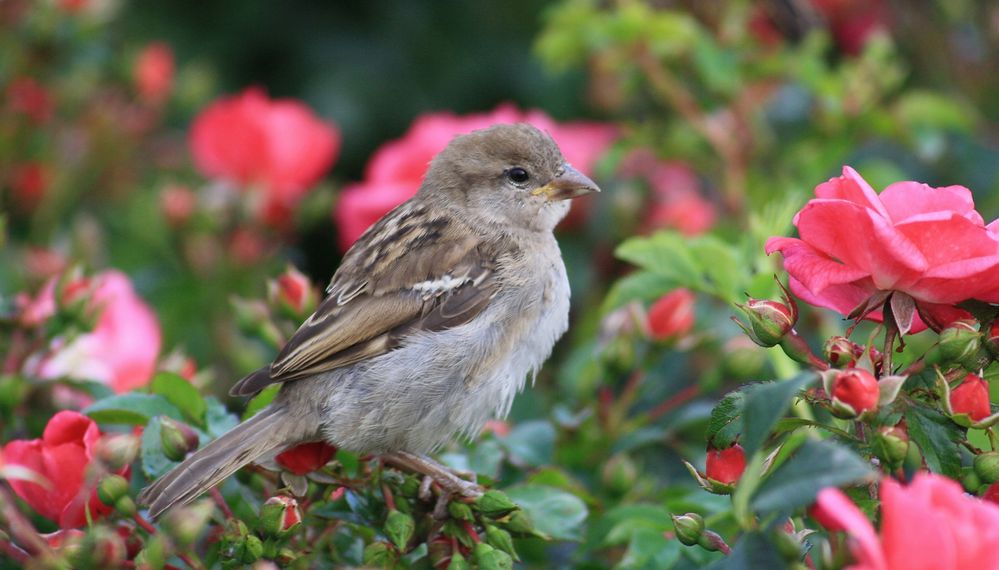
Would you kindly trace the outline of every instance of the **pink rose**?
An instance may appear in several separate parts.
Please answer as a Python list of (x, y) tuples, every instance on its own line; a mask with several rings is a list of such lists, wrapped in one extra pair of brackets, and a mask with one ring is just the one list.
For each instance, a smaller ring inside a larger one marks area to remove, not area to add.
[[(999, 303), (999, 222), (986, 226), (974, 207), (971, 192), (963, 186), (932, 188), (924, 184), (906, 181), (892, 184), (879, 195), (851, 167), (844, 167), (844, 175), (815, 187), (816, 196), (793, 218), (801, 238), (771, 237), (766, 244), (766, 253), (781, 252), (794, 294), (814, 305), (830, 308), (847, 315), (878, 292), (899, 291), (913, 297), (919, 312), (913, 323), (912, 332), (918, 332), (928, 325), (937, 330), (967, 314), (953, 306), (967, 298)], [(869, 306), (866, 318), (881, 321), (882, 315), (876, 306)]]
[[(23, 466), (40, 475), (49, 483), (47, 487), (34, 482), (14, 478), (9, 481), (16, 494), (42, 516), (56, 523), (63, 529), (80, 527), (86, 524), (86, 510), (95, 521), (113, 510), (99, 501), (94, 486), (84, 488), (89, 464), (94, 460), (95, 447), (101, 434), (96, 423), (85, 416), (73, 411), (63, 411), (54, 415), (49, 421), (40, 439), (30, 440), (13, 440), (3, 447), (3, 458), (6, 464)], [(118, 473), (127, 477), (130, 466), (124, 465)]]
[[(154, 373), (161, 344), (161, 334), (155, 313), (136, 294), (126, 274), (111, 270), (95, 276), (88, 280), (78, 280), (64, 286), (62, 304), (69, 304), (82, 299), (88, 312), (95, 316), (96, 324), (92, 330), (68, 339), (60, 337), (54, 340), (46, 355), (36, 361), (29, 361), (30, 372), (42, 378), (66, 377), (99, 381), (109, 385), (118, 394), (147, 384)], [(39, 323), (53, 315), (56, 309), (55, 280), (51, 280), (36, 299), (29, 303), (22, 312), (22, 323)]]
[(137, 57), (133, 70), (133, 79), (140, 96), (146, 102), (150, 104), (160, 104), (167, 99), (172, 88), (175, 70), (175, 66), (173, 53), (168, 44), (161, 42), (153, 42), (146, 46)]
[(880, 538), (863, 513), (838, 489), (826, 488), (817, 495), (817, 509), (823, 524), (832, 530), (845, 530), (849, 535), (855, 563), (850, 570), (961, 570), (973, 568), (999, 568), (999, 505), (977, 499), (965, 494), (958, 483), (941, 475), (918, 473), (910, 485), (904, 486), (891, 479), (883, 480), (880, 487), (881, 507), (881, 521)]
[(251, 88), (238, 95), (220, 99), (211, 104), (196, 117), (191, 128), (190, 142), (196, 166), (206, 176), (222, 178), (247, 187), (260, 185), (264, 193), (260, 213), (267, 221), (277, 225), (287, 222), (291, 210), (332, 165), (339, 151), (340, 135), (334, 125), (320, 119), (303, 103), (293, 100), (270, 100), (262, 90)]
[(559, 144), (567, 160), (584, 173), (591, 174), (595, 163), (616, 136), (616, 131), (608, 125), (588, 122), (557, 123), (541, 111), (534, 110), (525, 112), (505, 103), (491, 112), (460, 116), (447, 112), (426, 114), (418, 117), (402, 137), (384, 144), (373, 154), (366, 168), (364, 182), (345, 186), (333, 214), (339, 231), (341, 249), (347, 250), (368, 227), (393, 208), (416, 194), (431, 159), (447, 145), (455, 136), (501, 123), (528, 122), (550, 133)]

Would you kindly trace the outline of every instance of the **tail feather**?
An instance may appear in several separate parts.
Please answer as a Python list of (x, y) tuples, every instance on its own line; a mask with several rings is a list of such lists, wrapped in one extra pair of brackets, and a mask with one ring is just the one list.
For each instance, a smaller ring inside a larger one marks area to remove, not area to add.
[(244, 466), (265, 454), (290, 444), (283, 410), (274, 408), (267, 408), (197, 451), (142, 491), (138, 498), (140, 504), (148, 506), (150, 517), (157, 518), (171, 506), (187, 504)]

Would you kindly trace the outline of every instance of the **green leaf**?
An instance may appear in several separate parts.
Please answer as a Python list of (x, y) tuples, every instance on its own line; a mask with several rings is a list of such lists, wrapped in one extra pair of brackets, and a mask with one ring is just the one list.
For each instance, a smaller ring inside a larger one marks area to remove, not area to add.
[(707, 439), (709, 443), (720, 449), (729, 447), (743, 430), (742, 414), (745, 401), (745, 391), (741, 389), (728, 393), (712, 410), (707, 431)]
[(144, 425), (152, 418), (159, 415), (165, 415), (180, 421), (185, 421), (184, 415), (175, 406), (162, 396), (154, 394), (144, 394), (131, 392), (99, 400), (84, 410), (84, 413), (99, 423), (111, 423), (137, 425)]
[(875, 475), (873, 470), (865, 460), (843, 445), (830, 441), (819, 441), (809, 440), (800, 446), (794, 455), (763, 481), (751, 501), (751, 505), (757, 512), (791, 511), (800, 507), (813, 503), (819, 490), (828, 487), (838, 487), (871, 479)]
[(248, 419), (271, 403), (281, 388), (281, 384), (274, 384), (264, 389), (251, 399), (243, 413), (242, 418), (244, 420)]
[(651, 271), (638, 270), (617, 280), (612, 286), (602, 304), (601, 312), (609, 312), (631, 301), (651, 301), (677, 286), (675, 281)]
[(227, 432), (239, 423), (239, 418), (234, 414), (230, 413), (218, 399), (212, 396), (205, 398), (207, 432), (212, 438), (216, 438)]
[(507, 436), (498, 440), (501, 444), (515, 460), (530, 466), (538, 466), (551, 463), (554, 454), (555, 428), (547, 421), (537, 420), (516, 425)]
[(160, 433), (161, 427), (161, 418), (155, 416), (144, 428), (141, 439), (140, 454), (141, 464), (143, 472), (151, 479), (161, 476), (179, 463), (168, 459), (163, 452)]
[(669, 568), (678, 562), (681, 555), (681, 544), (676, 539), (667, 539), (662, 531), (658, 531), (646, 528), (638, 530), (632, 534), (627, 550), (619, 563), (614, 568), (618, 570), (657, 570)]
[(757, 570), (761, 569), (774, 570), (781, 570), (786, 569), (787, 565), (776, 546), (765, 534), (758, 532), (751, 532), (743, 535), (735, 545), (730, 555), (710, 565), (709, 570)]
[(745, 388), (745, 397), (743, 411), (743, 423), (744, 427), (741, 442), (747, 456), (752, 455), (762, 447), (775, 423), (781, 418), (798, 392), (816, 380), (817, 376), (811, 372), (805, 372), (787, 380), (753, 385)]
[(522, 485), (506, 490), (506, 494), (516, 503), (524, 509), (533, 521), (537, 530), (556, 539), (573, 540), (580, 538), (583, 522), (587, 519), (588, 511), (586, 505), (576, 496), (556, 488), (539, 485)]
[(623, 242), (615, 251), (616, 256), (623, 260), (662, 276), (672, 279), (680, 285), (695, 287), (700, 285), (699, 265), (693, 255), (689, 246), (684, 237), (674, 232), (660, 232), (648, 237), (634, 237)]
[(162, 396), (181, 411), (187, 421), (201, 427), (205, 427), (205, 417), (206, 405), (200, 393), (190, 382), (175, 373), (167, 372), (160, 372), (155, 375), (150, 384), (151, 392)]
[(922, 452), (927, 464), (933, 472), (941, 473), (954, 478), (960, 478), (961, 460), (957, 442), (961, 440), (963, 431), (949, 419), (938, 411), (920, 406), (912, 406), (906, 411), (905, 416), (910, 437), (918, 446)]

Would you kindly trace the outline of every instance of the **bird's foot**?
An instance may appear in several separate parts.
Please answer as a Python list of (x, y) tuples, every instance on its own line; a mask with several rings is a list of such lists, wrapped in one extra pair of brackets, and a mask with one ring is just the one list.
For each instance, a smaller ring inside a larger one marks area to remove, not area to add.
[[(383, 455), (383, 460), (402, 468), (424, 475), (441, 487), (445, 494), (475, 499), (483, 494), (483, 489), (474, 479), (475, 475), (453, 470), (427, 457), (404, 452), (397, 452)], [(426, 479), (421, 487), (421, 498), (430, 491)], [(464, 479), (460, 475), (470, 476), (471, 480)]]

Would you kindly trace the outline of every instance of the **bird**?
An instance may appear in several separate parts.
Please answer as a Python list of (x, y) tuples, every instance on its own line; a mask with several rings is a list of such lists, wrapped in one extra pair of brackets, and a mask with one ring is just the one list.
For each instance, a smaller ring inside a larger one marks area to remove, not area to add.
[(488, 419), (506, 417), (516, 394), (534, 377), (568, 327), (570, 287), (554, 228), (568, 214), (571, 199), (599, 191), (597, 184), (569, 164), (550, 134), (526, 123), (499, 124), (456, 137), (432, 159), (417, 194), (376, 221), (344, 255), (329, 284), (326, 297), (269, 364), (233, 385), (232, 396), (251, 396), (276, 383), (281, 387), (269, 406), (196, 451), (144, 489), (138, 498), (154, 519), (173, 506), (187, 504), (250, 462), (264, 459), (301, 442), (325, 441), (341, 449), (380, 456), (382, 460), (433, 478), (448, 493), (475, 497), (482, 489), (426, 456), (457, 437), (475, 437)]

